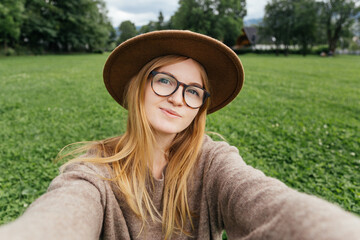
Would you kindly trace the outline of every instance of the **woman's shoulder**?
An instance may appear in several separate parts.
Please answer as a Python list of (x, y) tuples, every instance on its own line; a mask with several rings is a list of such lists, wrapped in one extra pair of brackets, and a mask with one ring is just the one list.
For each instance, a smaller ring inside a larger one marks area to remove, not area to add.
[(234, 146), (232, 146), (228, 143), (224, 141), (217, 141), (213, 140), (210, 136), (204, 135), (203, 143), (200, 157), (199, 162), (200, 166), (206, 171), (212, 167), (226, 164), (226, 167), (230, 168), (235, 165), (245, 166), (246, 165), (239, 153), (238, 149)]
[(230, 154), (235, 156), (240, 157), (238, 149), (234, 146), (232, 146), (228, 143), (225, 141), (216, 141), (212, 139), (209, 135), (204, 135), (203, 143), (202, 148), (202, 154), (204, 154), (209, 157), (210, 156), (212, 156), (222, 154)]
[(112, 196), (111, 190), (113, 185), (110, 180), (112, 179), (112, 175), (109, 167), (104, 164), (93, 163), (87, 162), (74, 162), (65, 165), (60, 169), (60, 173), (57, 177), (53, 179), (48, 189), (48, 192), (52, 191), (56, 189), (63, 189), (60, 191), (67, 191), (67, 189), (78, 191), (88, 196), (92, 196), (92, 198), (100, 196), (103, 207), (106, 205), (104, 201)]
[[(76, 162), (63, 165), (60, 169), (62, 174), (71, 174), (69, 173), (80, 175), (84, 175), (100, 177), (104, 179), (109, 178), (111, 178), (111, 169), (109, 165), (108, 164), (100, 163), (94, 163), (83, 161), (79, 161), (81, 162)], [(86, 156), (81, 157), (86, 159)]]

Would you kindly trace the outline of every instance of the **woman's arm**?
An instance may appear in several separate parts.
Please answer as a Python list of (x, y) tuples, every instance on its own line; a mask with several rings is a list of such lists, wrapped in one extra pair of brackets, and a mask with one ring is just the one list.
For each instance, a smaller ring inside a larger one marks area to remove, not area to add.
[(318, 198), (301, 193), (291, 189), (281, 182), (273, 178), (267, 177), (260, 171), (246, 165), (239, 155), (237, 149), (225, 143), (213, 143), (209, 155), (211, 160), (205, 180), (212, 224), (225, 229), (230, 239), (309, 239), (339, 239), (360, 239), (360, 221), (358, 217), (347, 212), (336, 206)]
[(63, 239), (99, 239), (102, 226), (104, 204), (104, 198), (100, 197), (104, 194), (105, 188), (104, 183), (89, 166), (79, 164), (68, 166), (63, 174), (60, 175), (53, 180), (47, 192), (30, 205), (30, 206), (22, 216), (13, 222), (0, 227), (0, 239)]

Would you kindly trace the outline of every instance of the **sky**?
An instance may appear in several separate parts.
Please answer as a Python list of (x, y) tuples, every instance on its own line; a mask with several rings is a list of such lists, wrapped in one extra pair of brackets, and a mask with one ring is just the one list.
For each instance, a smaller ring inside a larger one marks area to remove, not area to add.
[[(113, 26), (117, 28), (122, 21), (129, 20), (137, 26), (141, 26), (149, 23), (149, 21), (156, 21), (159, 13), (161, 10), (164, 16), (166, 22), (170, 18), (178, 8), (178, 0), (104, 0), (107, 6), (108, 15)], [(269, 0), (247, 0), (247, 15), (245, 18), (245, 20), (257, 18), (262, 18), (264, 14), (264, 8), (266, 4)]]

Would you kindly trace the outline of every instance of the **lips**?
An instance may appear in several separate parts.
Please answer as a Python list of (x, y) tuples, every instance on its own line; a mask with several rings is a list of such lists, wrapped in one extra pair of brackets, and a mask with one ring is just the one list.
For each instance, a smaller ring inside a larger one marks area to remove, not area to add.
[(162, 111), (167, 115), (171, 117), (181, 117), (181, 115), (175, 111), (167, 108), (160, 108), (161, 110)]

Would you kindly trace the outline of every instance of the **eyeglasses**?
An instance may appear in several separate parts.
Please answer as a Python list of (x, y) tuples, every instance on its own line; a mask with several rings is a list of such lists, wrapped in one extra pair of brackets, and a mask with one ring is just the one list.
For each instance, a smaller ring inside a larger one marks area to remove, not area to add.
[(150, 74), (153, 76), (151, 82), (151, 86), (155, 94), (159, 95), (164, 97), (169, 96), (176, 92), (180, 85), (183, 86), (183, 98), (187, 106), (194, 109), (200, 108), (205, 102), (208, 97), (210, 97), (210, 93), (204, 89), (198, 86), (192, 85), (188, 85), (184, 83), (178, 81), (176, 78), (165, 73), (155, 71), (151, 71)]

